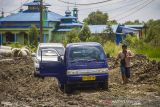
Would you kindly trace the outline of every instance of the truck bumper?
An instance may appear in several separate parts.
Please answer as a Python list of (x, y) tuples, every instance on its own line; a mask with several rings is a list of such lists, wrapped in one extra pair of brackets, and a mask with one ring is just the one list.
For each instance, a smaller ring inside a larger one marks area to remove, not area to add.
[[(107, 74), (91, 74), (89, 75), (79, 75), (67, 76), (67, 79), (66, 84), (74, 85), (78, 84), (76, 85), (81, 84), (91, 84), (104, 82), (108, 81), (108, 79), (109, 75)], [(85, 79), (85, 81), (81, 78), (84, 76), (94, 76), (97, 78), (94, 80), (88, 80), (86, 81)]]

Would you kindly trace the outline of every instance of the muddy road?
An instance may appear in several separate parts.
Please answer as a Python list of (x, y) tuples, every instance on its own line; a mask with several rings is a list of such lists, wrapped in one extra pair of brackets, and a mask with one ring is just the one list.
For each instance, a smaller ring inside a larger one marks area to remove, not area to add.
[[(0, 64), (0, 107), (160, 107), (160, 63), (153, 61), (149, 61), (145, 56), (137, 55), (135, 60), (132, 61), (133, 63), (131, 75), (131, 79), (129, 83), (125, 85), (121, 84), (121, 77), (118, 66), (113, 68), (109, 73), (110, 78), (109, 79), (109, 90), (105, 91), (95, 87), (87, 88), (76, 89), (72, 94), (68, 95), (60, 91), (57, 85), (57, 82), (55, 78), (47, 78), (43, 79), (39, 78), (35, 78), (33, 75), (33, 61), (29, 58), (7, 58), (1, 57)], [(109, 65), (112, 65), (114, 61), (114, 57), (109, 60)]]

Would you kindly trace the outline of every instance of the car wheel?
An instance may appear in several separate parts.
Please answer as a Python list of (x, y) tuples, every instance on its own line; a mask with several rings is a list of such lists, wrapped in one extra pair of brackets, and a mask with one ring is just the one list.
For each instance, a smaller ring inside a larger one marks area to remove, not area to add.
[(72, 93), (72, 87), (70, 85), (66, 84), (64, 86), (64, 92), (68, 94)]
[(64, 91), (64, 85), (63, 85), (59, 83), (58, 84), (59, 88), (63, 93)]
[(101, 87), (103, 90), (108, 90), (108, 79), (104, 81)]
[(39, 77), (39, 76), (34, 70), (34, 77)]
[(34, 72), (34, 77), (44, 79), (45, 77), (39, 75), (38, 73)]

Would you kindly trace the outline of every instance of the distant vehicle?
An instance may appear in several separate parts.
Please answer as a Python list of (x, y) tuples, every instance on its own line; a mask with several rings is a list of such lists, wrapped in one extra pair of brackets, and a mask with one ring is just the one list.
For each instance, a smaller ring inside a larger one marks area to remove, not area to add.
[[(61, 60), (60, 55), (56, 55), (58, 58), (59, 56), (58, 61), (47, 62), (42, 60), (40, 61), (40, 68), (39, 66), (40, 75), (51, 76), (52, 76), (56, 77), (59, 82), (59, 87), (67, 93), (71, 92), (74, 87), (78, 86), (82, 86), (86, 84), (88, 85), (92, 85), (96, 84), (100, 85), (103, 89), (108, 89), (108, 64), (106, 56), (102, 47), (99, 43), (93, 42), (89, 42), (85, 43), (74, 43), (68, 44), (65, 51), (64, 60)], [(43, 60), (43, 51), (42, 53), (42, 58)]]
[[(39, 62), (42, 60), (46, 62), (55, 61), (55, 62), (58, 61), (58, 58), (62, 58), (63, 61), (65, 50), (65, 49), (63, 45), (64, 44), (58, 43), (40, 43), (38, 46), (37, 52), (36, 53), (32, 53), (32, 55), (34, 58), (35, 63), (34, 61), (35, 70), (34, 74), (35, 76), (39, 76)], [(57, 53), (58, 55), (60, 57), (57, 57)]]

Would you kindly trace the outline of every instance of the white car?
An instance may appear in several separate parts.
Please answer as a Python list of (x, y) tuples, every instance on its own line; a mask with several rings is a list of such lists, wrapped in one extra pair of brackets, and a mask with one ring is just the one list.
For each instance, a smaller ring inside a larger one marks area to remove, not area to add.
[(58, 61), (59, 59), (58, 55), (59, 57), (60, 55), (60, 59), (61, 57), (63, 61), (65, 50), (65, 48), (63, 44), (59, 43), (41, 43), (38, 45), (37, 52), (32, 54), (32, 55), (34, 58), (34, 62), (35, 70), (34, 75), (37, 76), (38, 76), (39, 72), (39, 62), (42, 61), (48, 61), (46, 62), (51, 61)]

